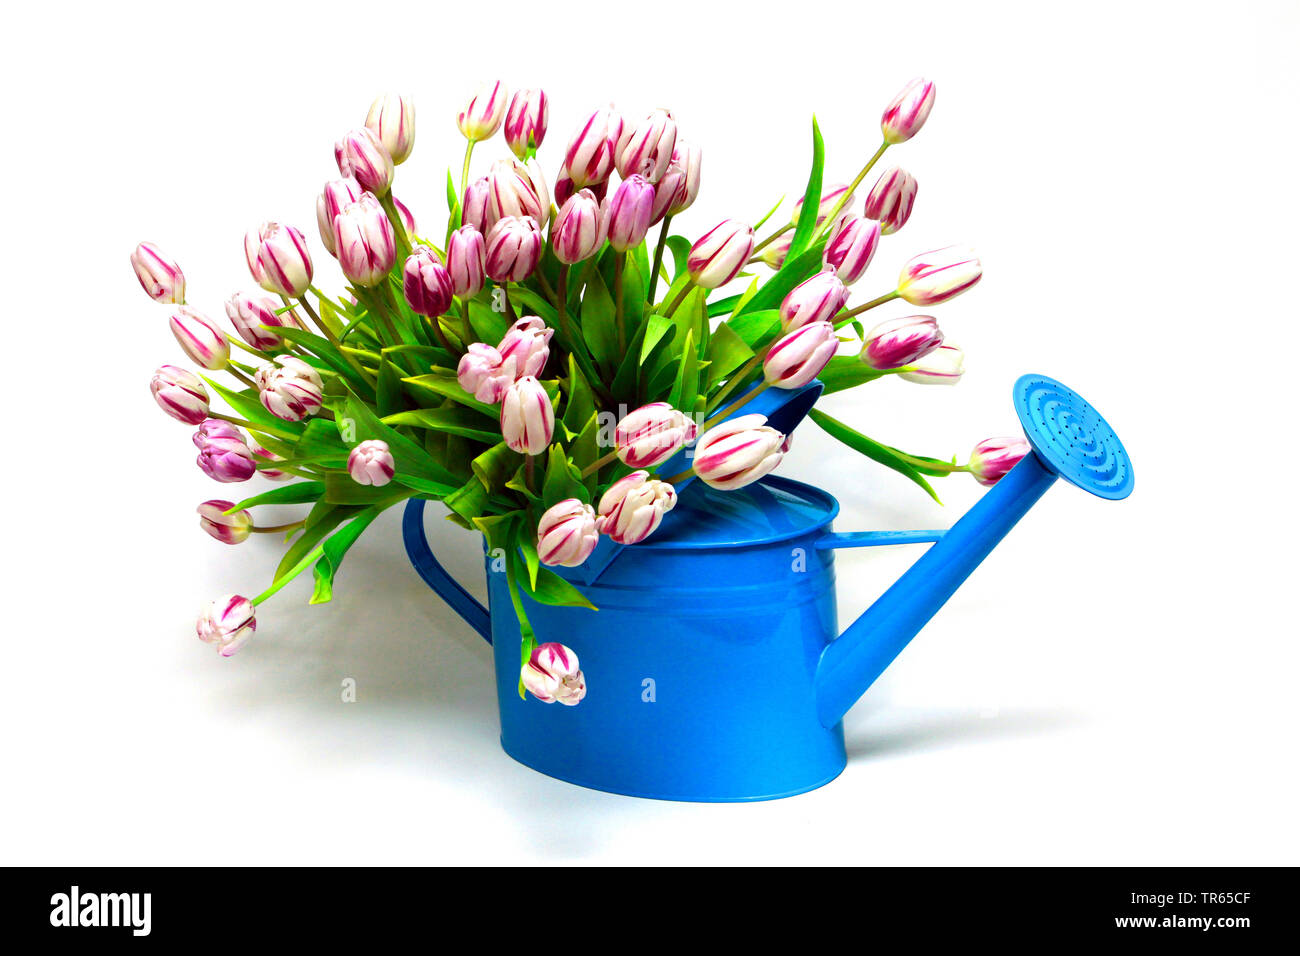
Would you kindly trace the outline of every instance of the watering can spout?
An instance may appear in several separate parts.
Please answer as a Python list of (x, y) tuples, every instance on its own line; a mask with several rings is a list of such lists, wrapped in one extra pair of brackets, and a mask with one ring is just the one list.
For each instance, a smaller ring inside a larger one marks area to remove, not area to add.
[(1075, 393), (1055, 380), (1039, 375), (1023, 375), (1017, 382), (1012, 395), (1032, 451), (992, 488), (880, 598), (822, 653), (816, 677), (818, 717), (825, 726), (834, 726), (970, 574), (1059, 477), (1101, 497), (1111, 499), (1127, 498), (1133, 488), (1133, 469), (1124, 448), (1103, 418)]

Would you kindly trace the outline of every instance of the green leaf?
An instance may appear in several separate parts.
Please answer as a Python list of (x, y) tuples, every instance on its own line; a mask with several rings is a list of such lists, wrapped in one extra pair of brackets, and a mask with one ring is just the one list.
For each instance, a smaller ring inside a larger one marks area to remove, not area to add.
[(497, 407), (478, 401), (461, 386), (454, 373), (448, 371), (438, 370), (428, 374), (414, 377), (404, 378), (403, 382), (414, 389), (450, 399), (465, 407), (469, 408), (494, 421), (499, 421), (499, 411)]
[(387, 416), (401, 410), (404, 406), (405, 393), (402, 384), (402, 376), (396, 365), (385, 357), (380, 363), (376, 391), (375, 407), (379, 416)]
[(467, 523), (482, 516), (488, 507), (490, 492), (477, 477), (470, 477), (463, 485), (444, 497), (443, 502), (455, 514), (459, 516)]
[(754, 349), (775, 333), (780, 328), (780, 313), (778, 309), (756, 311), (747, 311), (737, 315), (727, 321), (724, 326), (728, 328), (747, 346)]
[(227, 512), (245, 509), (261, 505), (282, 504), (296, 504), (319, 500), (325, 489), (324, 483), (319, 481), (298, 481), (269, 490), (242, 500)]
[(377, 504), (362, 511), (338, 530), (325, 542), (322, 556), (313, 568), (315, 585), (309, 604), (325, 603), (332, 599), (333, 579), (347, 551), (367, 527), (388, 506)]
[(335, 372), (348, 381), (351, 386), (362, 394), (369, 396), (374, 394), (374, 390), (345, 359), (343, 355), (328, 339), (299, 328), (287, 327), (264, 327), (281, 338), (304, 348), (315, 354)]
[(437, 408), (427, 408), (404, 411), (384, 417), (381, 421), (392, 426), (409, 426), (454, 434), (490, 444), (498, 443), (501, 437), (499, 428), (486, 427), (483, 416), (464, 406), (453, 405)]
[(543, 319), (548, 327), (554, 328), (558, 323), (558, 312), (556, 306), (536, 290), (526, 287), (516, 285), (511, 291), (512, 301), (517, 300), (527, 308), (518, 310), (520, 314), (534, 314)]
[(569, 498), (576, 498), (586, 504), (589, 500), (587, 490), (581, 481), (579, 469), (571, 464), (565, 451), (558, 443), (552, 445), (549, 450), (542, 494), (543, 507), (549, 509), (559, 502)]
[(301, 433), (305, 427), (300, 423), (292, 423), (281, 420), (267, 411), (258, 398), (252, 391), (236, 392), (205, 376), (201, 376), (205, 382), (230, 405), (237, 415), (253, 425), (282, 437), (295, 436)]
[(708, 346), (707, 356), (709, 361), (707, 383), (711, 387), (724, 379), (754, 357), (755, 353), (732, 327), (725, 323), (719, 325), (714, 331)]
[(320, 541), (340, 524), (360, 511), (359, 507), (339, 506), (322, 500), (317, 503), (306, 518), (303, 531), (293, 542), (282, 558), (274, 574), (273, 582), (278, 582), (298, 565), (317, 545)]
[(695, 329), (688, 329), (674, 385), (667, 402), (675, 409), (693, 409), (698, 390), (699, 361), (697, 352), (694, 347), (695, 337)]
[(469, 303), (469, 322), (479, 341), (492, 343), (500, 341), (511, 324), (505, 312), (495, 312), (490, 305), (490, 298), (485, 294), (480, 294), (484, 297), (472, 299)]
[(809, 417), (831, 436), (871, 459), (899, 472), (921, 487), (937, 502), (942, 503), (932, 487), (915, 467), (899, 457), (897, 450), (892, 449), (865, 436), (845, 424), (817, 409), (809, 411)]
[(569, 355), (569, 393), (562, 421), (566, 429), (573, 434), (577, 433), (595, 410), (595, 401), (589, 385), (578, 367), (574, 355)]
[(597, 269), (593, 271), (585, 289), (580, 313), (583, 337), (594, 360), (607, 368), (617, 368), (623, 356), (619, 354), (615, 324), (615, 304)]
[(776, 213), (783, 203), (786, 197), (783, 195), (769, 211), (760, 219), (752, 227), (756, 232)]
[(557, 606), (569, 606), (584, 607), (593, 610), (598, 610), (577, 588), (547, 568), (541, 567), (538, 571), (535, 584), (526, 576), (522, 576), (518, 583), (522, 591), (538, 603)]
[(672, 257), (674, 269), (673, 275), (675, 279), (687, 274), (687, 264), (690, 250), (692, 243), (682, 235), (672, 235), (666, 241), (666, 246)]
[[(345, 418), (351, 420), (355, 429), (357, 442), (368, 440), (382, 440), (387, 443), (394, 459), (396, 477), (400, 480), (407, 475), (432, 480), (452, 489), (459, 483), (456, 477), (428, 454), (422, 446), (381, 421), (368, 406), (353, 394), (348, 394), (342, 409)], [(341, 418), (339, 424), (343, 426), (344, 422)]]
[(787, 294), (796, 286), (821, 269), (825, 238), (819, 240), (799, 255), (789, 255), (781, 269), (761, 287), (755, 295), (741, 307), (739, 314), (745, 314), (755, 311), (778, 309)]
[(350, 450), (340, 437), (336, 423), (325, 419), (311, 419), (293, 449), (294, 457), (328, 467), (343, 467), (349, 454)]
[(476, 478), (488, 492), (502, 488), (520, 466), (523, 456), (509, 448), (504, 441), (500, 442), (482, 453), (471, 462), (471, 469)]
[(818, 377), (824, 383), (823, 395), (841, 391), (879, 378), (888, 373), (878, 371), (869, 367), (855, 356), (834, 356)]
[(340, 505), (368, 506), (379, 501), (392, 498), (395, 490), (403, 486), (402, 482), (396, 480), (391, 484), (380, 487), (359, 484), (346, 473), (332, 472), (326, 475), (324, 481), (325, 488), (323, 500)]
[(806, 250), (815, 229), (821, 199), (824, 157), (824, 145), (815, 116), (812, 121), (813, 143), (813, 160), (801, 212), (787, 256), (787, 260), (798, 256)]

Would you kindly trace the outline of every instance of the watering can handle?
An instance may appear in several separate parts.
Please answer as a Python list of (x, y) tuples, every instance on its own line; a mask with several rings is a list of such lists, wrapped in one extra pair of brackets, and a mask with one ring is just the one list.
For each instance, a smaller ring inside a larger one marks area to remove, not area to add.
[(433, 555), (424, 530), (423, 515), (426, 502), (422, 499), (413, 498), (408, 501), (404, 512), (402, 525), (403, 539), (410, 561), (421, 578), (455, 611), (491, 645), (492, 639), (489, 611), (446, 571)]

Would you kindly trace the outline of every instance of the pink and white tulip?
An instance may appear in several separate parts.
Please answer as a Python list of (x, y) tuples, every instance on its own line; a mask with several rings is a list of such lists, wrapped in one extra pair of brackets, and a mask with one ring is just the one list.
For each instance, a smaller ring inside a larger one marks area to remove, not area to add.
[(354, 178), (349, 177), (327, 182), (317, 200), (317, 216), (318, 228), (322, 242), (332, 256), (336, 256), (336, 249), (333, 224), (334, 219), (345, 206), (360, 199), (364, 191)]
[(352, 480), (361, 485), (379, 487), (388, 484), (395, 476), (395, 460), (387, 443), (381, 440), (367, 440), (356, 445), (350, 453), (347, 462), (347, 469)]
[(617, 252), (624, 252), (641, 244), (650, 227), (655, 197), (655, 186), (640, 174), (632, 174), (623, 180), (605, 202), (605, 215), (608, 241)]
[(568, 498), (557, 503), (543, 513), (538, 525), (536, 545), (539, 560), (545, 565), (572, 567), (580, 566), (595, 548), (599, 538), (597, 517), (593, 508), (575, 498)]
[(865, 274), (877, 249), (881, 232), (879, 223), (858, 216), (850, 215), (841, 220), (830, 236), (824, 249), (823, 260), (825, 266), (831, 268), (844, 284), (851, 285)]
[(754, 242), (753, 228), (737, 220), (728, 219), (721, 222), (694, 243), (688, 255), (688, 270), (696, 285), (708, 289), (718, 288), (734, 279), (741, 271), (752, 253)]
[(196, 510), (200, 517), (200, 527), (213, 538), (225, 544), (232, 545), (241, 543), (249, 537), (254, 527), (253, 518), (247, 510), (240, 510), (226, 515), (227, 510), (234, 508), (234, 502), (223, 500), (211, 500), (201, 503)]
[(488, 175), (488, 228), (506, 216), (531, 217), (541, 228), (546, 225), (550, 216), (550, 203), (544, 180), (540, 175), (534, 176), (533, 171), (515, 160), (503, 159), (493, 164)]
[(974, 447), (969, 460), (970, 473), (980, 485), (993, 486), (1031, 451), (1027, 441), (1022, 437), (999, 437), (985, 439)]
[(389, 191), (395, 174), (394, 161), (375, 132), (366, 126), (346, 133), (335, 145), (335, 156), (341, 176), (354, 178), (364, 190), (381, 197)]
[(766, 425), (767, 417), (760, 414), (750, 414), (727, 420), (704, 433), (696, 444), (692, 468), (698, 477), (710, 486), (722, 490), (735, 490), (758, 480), (779, 465), (783, 457), (784, 434)]
[(473, 298), (482, 288), (485, 281), (485, 240), (483, 234), (472, 225), (465, 225), (453, 232), (448, 242), (447, 253), (447, 266), (451, 279), (454, 294), (462, 298)]
[(498, 81), (482, 88), (457, 115), (457, 126), (464, 137), (471, 142), (486, 140), (495, 134), (501, 126), (507, 110), (507, 92), (501, 82)]
[(218, 419), (208, 419), (200, 425), (192, 440), (199, 451), (197, 463), (202, 471), (214, 480), (225, 483), (235, 483), (249, 480), (256, 472), (256, 462), (243, 434), (236, 426)]
[(196, 626), (196, 633), (201, 641), (214, 645), (221, 657), (232, 657), (253, 635), (256, 629), (254, 606), (250, 600), (240, 595), (228, 594), (215, 599), (203, 608)]
[(651, 183), (657, 183), (666, 172), (671, 161), (677, 137), (677, 124), (667, 109), (657, 109), (652, 112), (634, 129), (621, 150), (617, 160), (617, 168), (621, 177), (625, 178), (638, 173)]
[(505, 216), (498, 221), (487, 236), (484, 263), (486, 275), (498, 282), (522, 281), (532, 273), (540, 260), (543, 238), (537, 223), (532, 217)]
[(564, 168), (574, 187), (579, 189), (605, 182), (610, 175), (618, 155), (630, 136), (622, 115), (611, 107), (597, 109), (580, 125), (566, 149)]
[(413, 214), (409, 208), (394, 195), (391, 198), (405, 233), (408, 238), (413, 238), (417, 232), (417, 228), (416, 221)]
[[(826, 188), (819, 201), (815, 225), (819, 227), (823, 225), (832, 210), (843, 201), (843, 205), (840, 206), (841, 212), (837, 213), (836, 223), (831, 227), (832, 231), (848, 215), (847, 211), (854, 201), (854, 194), (849, 192), (847, 184), (836, 184)], [(797, 225), (802, 213), (804, 200), (801, 195), (795, 202), (791, 219), (791, 225)]]
[(514, 384), (516, 377), (515, 362), (503, 360), (497, 349), (484, 343), (471, 343), (458, 363), (457, 376), (459, 385), (479, 401), (489, 404), (496, 404), (501, 402), (510, 386)]
[(472, 226), (483, 235), (487, 234), (496, 219), (491, 213), (490, 204), (491, 183), (488, 177), (484, 176), (468, 184), (462, 198), (461, 220), (463, 224)]
[(517, 376), (539, 376), (544, 368), (549, 357), (549, 343), (554, 333), (552, 329), (546, 327), (542, 319), (535, 316), (524, 316), (516, 321), (509, 329), (496, 348), (503, 362), (513, 360)]
[[(247, 445), (253, 453), (256, 459), (261, 459), (268, 462), (283, 461), (282, 457), (267, 450), (254, 440), (250, 440)], [(277, 481), (287, 480), (292, 477), (288, 472), (272, 468), (263, 468), (258, 470), (262, 476), (270, 480)]]
[(225, 304), (226, 314), (239, 335), (250, 347), (263, 351), (273, 351), (284, 344), (282, 339), (269, 329), (276, 328), (302, 328), (292, 310), (280, 311), (280, 304), (268, 296), (256, 296), (245, 293), (235, 293)]
[(882, 115), (881, 126), (885, 142), (889, 144), (897, 144), (909, 140), (921, 129), (929, 115), (935, 99), (935, 87), (933, 83), (922, 78), (915, 78), (889, 104)]
[(940, 346), (920, 359), (910, 364), (908, 371), (898, 373), (899, 377), (917, 384), (932, 385), (956, 385), (964, 373), (964, 351), (959, 347), (945, 344)]
[(522, 376), (510, 385), (501, 401), (500, 416), (500, 425), (503, 437), (509, 448), (522, 454), (535, 455), (542, 453), (549, 447), (554, 431), (554, 413), (550, 398), (538, 380), (532, 376)]
[(151, 242), (140, 242), (130, 256), (134, 272), (143, 289), (154, 301), (168, 303), (183, 304), (185, 300), (185, 277), (179, 265)]
[(575, 706), (585, 697), (586, 691), (585, 677), (579, 667), (577, 655), (569, 648), (562, 644), (552, 642), (538, 645), (533, 650), (529, 660), (521, 669), (520, 679), (526, 690), (543, 703), (558, 702), (566, 706)]
[(504, 136), (511, 151), (521, 160), (525, 159), (542, 144), (546, 134), (549, 120), (549, 100), (542, 89), (518, 90), (511, 99), (504, 121)]
[(650, 468), (662, 464), (696, 436), (697, 426), (693, 419), (665, 402), (654, 402), (641, 407), (630, 413), (617, 423), (615, 441), (619, 460), (633, 468)]
[(584, 188), (573, 194), (562, 206), (551, 227), (551, 241), (556, 257), (565, 264), (572, 264), (586, 260), (597, 253), (606, 239), (606, 219), (600, 203), (591, 190)]
[(918, 188), (917, 180), (909, 173), (899, 167), (894, 167), (881, 175), (867, 197), (863, 213), (867, 218), (880, 221), (882, 235), (890, 235), (901, 229), (911, 215)]
[(394, 164), (400, 164), (408, 158), (413, 148), (416, 129), (414, 103), (410, 97), (388, 92), (376, 98), (370, 107), (365, 124), (378, 138)]
[(638, 470), (618, 480), (608, 488), (598, 503), (599, 530), (618, 544), (631, 545), (643, 541), (657, 529), (666, 513), (672, 510), (677, 502), (677, 495), (672, 486), (666, 482), (649, 478), (648, 471)]
[(870, 368), (882, 371), (893, 369), (912, 364), (942, 346), (944, 336), (933, 316), (915, 315), (887, 320), (878, 324), (866, 334), (859, 359)]
[(371, 193), (366, 192), (358, 200), (346, 206), (334, 219), (336, 254), (341, 268), (347, 278), (357, 286), (367, 288), (376, 286), (385, 280), (396, 259), (396, 240), (394, 230), (379, 200)]
[(446, 313), (452, 304), (453, 294), (453, 285), (451, 276), (432, 249), (427, 246), (418, 246), (406, 260), (403, 271), (403, 291), (405, 300), (416, 314), (436, 318)]
[(294, 422), (300, 421), (319, 411), (323, 402), (323, 384), (320, 375), (311, 365), (294, 356), (282, 355), (259, 369), (255, 376), (261, 403), (271, 414), (285, 421)]
[(761, 260), (770, 268), (775, 271), (782, 267), (788, 255), (793, 239), (793, 232), (791, 231), (775, 238), (764, 247), (760, 253)]
[(247, 233), (245, 239), (245, 254), (253, 278), (268, 292), (295, 298), (305, 295), (313, 275), (313, 267), (304, 235), (296, 228), (275, 222), (267, 222)]
[(191, 360), (207, 370), (219, 370), (225, 368), (229, 361), (230, 347), (224, 334), (213, 320), (192, 307), (181, 305), (170, 317), (170, 327), (180, 347)]
[(788, 389), (799, 388), (814, 380), (834, 356), (839, 344), (833, 325), (828, 321), (818, 321), (802, 325), (785, 334), (770, 346), (763, 362), (765, 380), (773, 387)]
[(176, 366), (163, 365), (154, 372), (150, 384), (151, 393), (158, 404), (170, 417), (190, 425), (199, 425), (207, 418), (209, 411), (209, 395), (201, 379), (190, 371)]
[(798, 285), (787, 294), (780, 307), (781, 324), (784, 331), (788, 332), (807, 324), (833, 320), (847, 300), (849, 293), (842, 281), (832, 272), (824, 271), (816, 274)]
[(918, 306), (928, 306), (948, 301), (975, 285), (982, 276), (982, 266), (973, 249), (967, 246), (955, 245), (918, 255), (907, 263), (900, 274), (897, 291), (905, 301)]

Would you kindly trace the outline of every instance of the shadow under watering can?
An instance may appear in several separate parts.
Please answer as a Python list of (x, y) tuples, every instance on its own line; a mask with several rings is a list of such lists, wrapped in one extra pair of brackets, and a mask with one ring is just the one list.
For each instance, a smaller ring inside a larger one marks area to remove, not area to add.
[[(842, 717), (969, 575), (1058, 477), (1106, 499), (1126, 498), (1133, 488), (1133, 470), (1124, 448), (1102, 417), (1071, 389), (1043, 375), (1025, 375), (1014, 385), (1014, 403), (1032, 450), (948, 531), (834, 532), (831, 526), (840, 506), (831, 495), (811, 485), (772, 475), (737, 491), (721, 492), (696, 481), (678, 484), (679, 502), (650, 539), (629, 548), (604, 541), (582, 567), (553, 569), (582, 589), (600, 611), (526, 603), (538, 640), (563, 642), (577, 653), (588, 682), (587, 698), (573, 708), (518, 697), (520, 635), (503, 573), (487, 571), (490, 613), (444, 571), (429, 550), (423, 527), (423, 500), (409, 501), (402, 526), (407, 550), (420, 576), (494, 647), (502, 746), (509, 755), (535, 770), (582, 786), (634, 796), (696, 801), (747, 801), (789, 796), (822, 786), (845, 769)], [(834, 587), (835, 549), (919, 542), (934, 543), (857, 621), (838, 633)], [(769, 389), (736, 414), (764, 413), (775, 428), (788, 434), (815, 403), (822, 386), (784, 393)], [(685, 451), (658, 469), (674, 475), (690, 466)]]

